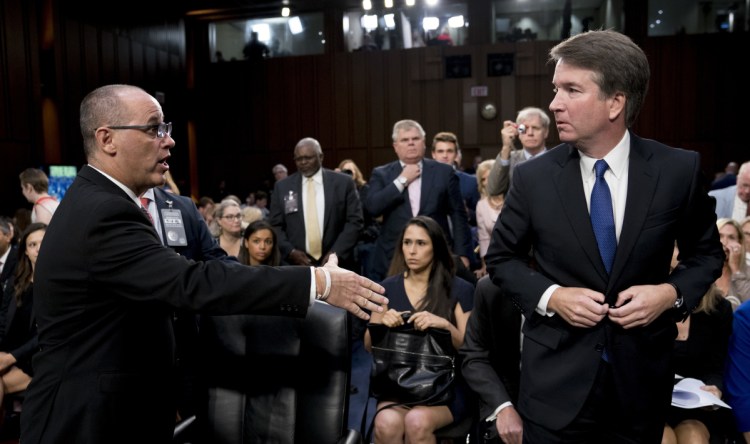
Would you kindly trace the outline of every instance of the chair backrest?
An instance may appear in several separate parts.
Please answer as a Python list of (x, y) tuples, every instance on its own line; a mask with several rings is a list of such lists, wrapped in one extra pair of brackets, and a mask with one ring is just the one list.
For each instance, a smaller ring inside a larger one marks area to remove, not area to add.
[(345, 310), (316, 301), (304, 319), (248, 315), (225, 316), (205, 318), (202, 323), (201, 334), (205, 339), (211, 363), (206, 375), (208, 387), (208, 411), (206, 415), (206, 430), (209, 442), (220, 444), (234, 444), (263, 442), (294, 443), (336, 443), (345, 435), (348, 411), (348, 395), (351, 368), (350, 321)]

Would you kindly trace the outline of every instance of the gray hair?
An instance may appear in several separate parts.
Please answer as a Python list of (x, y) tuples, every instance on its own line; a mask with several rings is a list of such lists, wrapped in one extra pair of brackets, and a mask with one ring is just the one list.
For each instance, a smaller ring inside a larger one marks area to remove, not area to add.
[(417, 122), (413, 120), (405, 119), (406, 120), (401, 120), (395, 123), (393, 128), (392, 135), (392, 139), (394, 143), (397, 141), (398, 133), (403, 130), (417, 129), (422, 137), (422, 138), (426, 138), (426, 134), (424, 130), (421, 125)]

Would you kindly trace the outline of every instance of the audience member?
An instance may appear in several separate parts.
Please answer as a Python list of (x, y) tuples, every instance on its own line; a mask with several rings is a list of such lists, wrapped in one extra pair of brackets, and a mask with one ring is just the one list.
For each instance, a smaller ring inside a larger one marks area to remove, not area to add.
[(745, 217), (740, 223), (741, 230), (742, 232), (742, 236), (744, 240), (744, 243), (746, 262), (749, 268), (750, 266), (750, 217)]
[(367, 311), (380, 312), (387, 299), (379, 295), (382, 287), (351, 272), (337, 268), (335, 258), (322, 269), (298, 267), (250, 267), (224, 261), (192, 262), (163, 247), (137, 197), (152, 187), (161, 185), (174, 142), (158, 101), (141, 89), (130, 85), (106, 85), (86, 95), (81, 105), (80, 123), (88, 165), (82, 167), (48, 230), (34, 272), (34, 307), (39, 333), (39, 350), (34, 359), (34, 377), (27, 390), (21, 420), (21, 441), (28, 444), (47, 442), (92, 442), (125, 443), (144, 441), (167, 442), (173, 437), (175, 414), (172, 386), (174, 346), (171, 322), (174, 309), (203, 310), (213, 314), (258, 313), (303, 317), (314, 298), (321, 297), (366, 319)]
[(15, 244), (17, 244), (20, 236), (31, 223), (31, 211), (27, 208), (19, 208), (14, 212), (13, 221), (15, 226), (15, 230), (13, 242)]
[(294, 158), (298, 171), (275, 184), (272, 196), (274, 200), (269, 220), (276, 230), (279, 238), (279, 247), (283, 260), (292, 265), (308, 265), (325, 263), (334, 252), (339, 259), (339, 265), (345, 268), (354, 269), (354, 251), (363, 223), (363, 216), (361, 203), (353, 181), (348, 176), (322, 167), (323, 151), (318, 141), (312, 138), (304, 138), (295, 145)]
[(47, 176), (42, 170), (34, 168), (28, 168), (19, 175), (22, 192), (27, 201), (33, 204), (31, 212), (31, 222), (41, 222), (48, 225), (59, 204), (56, 198), (50, 195), (48, 192), (49, 181)]
[(502, 441), (509, 444), (521, 444), (523, 427), (521, 418), (515, 407), (517, 403), (520, 377), (521, 332), (522, 316), (510, 297), (502, 294), (497, 286), (486, 276), (478, 280), (474, 297), (474, 307), (467, 322), (464, 343), (460, 349), (461, 375), (479, 399), (479, 430), (485, 432), (480, 434), (479, 439), (488, 444)]
[[(609, 29), (578, 34), (551, 48), (550, 57), (556, 63), (553, 79), (555, 94), (549, 108), (554, 114), (562, 145), (516, 167), (503, 209), (495, 226), (486, 259), (488, 272), (505, 297), (512, 297), (525, 316), (518, 411), (523, 419), (523, 442), (660, 442), (673, 387), (672, 351), (676, 334), (675, 319), (683, 319), (691, 312), (720, 273), (723, 256), (710, 200), (705, 191), (698, 152), (672, 148), (640, 137), (629, 131), (642, 107), (649, 79), (648, 59), (642, 50), (626, 36)], [(676, 240), (682, 253), (680, 268), (669, 274), (669, 265)]]
[(288, 173), (288, 171), (286, 167), (282, 164), (276, 164), (272, 169), (272, 173), (274, 177), (274, 181), (276, 182), (283, 179), (287, 177)]
[(236, 257), (239, 253), (241, 243), (242, 227), (242, 216), (240, 206), (237, 202), (231, 199), (225, 199), (216, 207), (212, 224), (210, 227), (211, 234), (217, 239), (219, 245), (228, 255)]
[(251, 34), (250, 39), (245, 45), (243, 49), (243, 54), (245, 59), (252, 62), (256, 62), (264, 59), (270, 56), (270, 50), (267, 45), (259, 40), (258, 32), (253, 31)]
[[(371, 257), (375, 242), (379, 235), (380, 231), (380, 221), (373, 217), (363, 206), (363, 229), (361, 230), (356, 249), (356, 260), (363, 275), (369, 275), (371, 266)], [(351, 159), (344, 159), (339, 164), (337, 170), (345, 174), (351, 175), (360, 198), (360, 202), (364, 203), (369, 187), (361, 171), (355, 162)]]
[[(488, 194), (493, 195), (506, 194), (516, 166), (547, 151), (546, 142), (549, 132), (550, 118), (541, 108), (527, 107), (518, 112), (515, 123), (507, 119), (501, 131), (502, 146), (488, 179), (487, 186)], [(520, 142), (523, 149), (515, 150), (514, 146), (516, 137)]]
[(750, 161), (746, 161), (740, 166), (735, 185), (720, 189), (710, 191), (708, 194), (716, 199), (715, 210), (717, 218), (731, 218), (738, 221), (742, 220), (746, 217), (750, 216), (750, 205), (747, 204), (750, 202)]
[[(406, 322), (412, 323), (417, 330), (432, 328), (446, 329), (450, 332), (453, 345), (457, 350), (463, 344), (466, 323), (473, 306), (473, 286), (455, 275), (455, 264), (442, 229), (434, 220), (425, 216), (416, 216), (408, 221), (399, 236), (391, 265), (386, 279), (381, 283), (389, 296), (389, 302), (386, 313), (373, 313), (371, 323), (395, 327), (404, 324), (402, 313), (410, 313)], [(374, 442), (435, 442), (434, 431), (455, 422), (461, 421), (470, 411), (466, 402), (466, 389), (463, 384), (454, 383), (454, 396), (449, 405), (397, 407), (382, 410), (374, 417)], [(398, 399), (377, 399), (377, 409), (398, 402)], [(369, 351), (372, 347), (370, 335), (368, 330), (365, 334), (365, 345)]]
[(207, 225), (210, 225), (213, 220), (213, 216), (215, 208), (215, 203), (212, 197), (204, 196), (199, 199), (197, 206), (198, 210)]
[(381, 233), (376, 242), (372, 258), (371, 278), (378, 280), (384, 277), (398, 238), (406, 222), (416, 215), (429, 216), (440, 225), (453, 248), (451, 252), (460, 256), (463, 267), (468, 269), (470, 265), (469, 259), (473, 253), (470, 229), (460, 190), (459, 180), (453, 168), (430, 159), (425, 159), (425, 132), (418, 122), (411, 120), (401, 120), (394, 124), (392, 135), (393, 146), (399, 160), (375, 168), (370, 176), (369, 187), (365, 201), (365, 209), (374, 217), (382, 217)]
[(493, 166), (497, 161), (494, 159), (490, 159), (480, 163), (477, 169), (477, 180), (478, 190), (481, 198), (476, 207), (477, 229), (477, 237), (478, 241), (479, 255), (481, 262), (481, 267), (474, 272), (478, 279), (486, 274), (486, 264), (484, 259), (489, 246), (492, 231), (502, 209), (504, 202), (504, 194), (490, 195), (487, 191), (487, 185), (488, 177)]
[(750, 443), (750, 302), (744, 302), (734, 313), (733, 326), (728, 348), (728, 359), (724, 377), (728, 403), (731, 407), (736, 423), (738, 432), (742, 433), (745, 442)]
[(238, 257), (238, 259), (242, 264), (255, 266), (256, 265), (265, 265), (276, 266), (281, 265), (281, 256), (278, 246), (276, 233), (270, 223), (264, 220), (256, 220), (248, 225), (243, 234), (243, 240)]
[[(705, 384), (701, 388), (721, 399), (724, 390), (723, 375), (728, 343), (732, 327), (732, 306), (722, 295), (720, 290), (712, 284), (699, 304), (684, 321), (677, 321), (677, 334), (673, 351), (675, 373), (682, 377), (698, 379)], [(683, 444), (699, 442), (708, 443), (710, 438), (724, 438), (730, 423), (724, 409), (719, 410), (687, 409), (671, 406), (669, 410), (661, 444)], [(674, 254), (672, 268), (678, 267), (679, 263), (675, 261)], [(679, 252), (675, 246), (675, 253)]]
[(259, 190), (254, 193), (255, 202), (254, 206), (258, 208), (261, 212), (263, 219), (267, 219), (270, 215), (269, 209), (267, 208), (268, 204), (268, 195), (265, 191)]
[(12, 220), (4, 216), (0, 218), (0, 295), (5, 286), (6, 282), (14, 273), (18, 259), (17, 250), (17, 246), (12, 242), (15, 234)]
[(730, 301), (735, 309), (743, 302), (750, 298), (750, 277), (748, 274), (748, 268), (745, 258), (744, 236), (739, 223), (732, 219), (726, 218), (719, 218), (716, 223), (718, 230), (725, 257), (721, 275), (715, 282), (724, 297)]
[(725, 188), (729, 186), (736, 185), (737, 175), (739, 166), (737, 162), (732, 161), (727, 164), (723, 172), (716, 177), (711, 184), (710, 190), (713, 190)]
[(44, 223), (37, 222), (31, 224), (21, 236), (18, 252), (19, 260), (16, 272), (4, 290), (0, 316), (2, 328), (0, 332), (0, 408), (6, 395), (20, 392), (26, 389), (33, 376), (32, 359), (38, 348), (37, 332), (33, 309), (34, 299), (33, 288), (35, 267), (40, 247), (47, 227)]
[(258, 220), (264, 219), (262, 211), (258, 207), (252, 206), (247, 206), (241, 210), (242, 214), (242, 223), (241, 221), (242, 230), (244, 230), (252, 223)]
[(247, 195), (244, 202), (241, 206), (243, 209), (247, 207), (254, 206), (255, 206), (256, 199), (255, 196), (255, 192), (251, 192), (247, 194)]
[(458, 178), (463, 201), (469, 218), (469, 223), (472, 227), (476, 227), (475, 209), (480, 197), (477, 188), (475, 176), (461, 171), (458, 167), (460, 161), (461, 153), (456, 134), (449, 132), (440, 132), (433, 137), (432, 146), (432, 159), (453, 167)]

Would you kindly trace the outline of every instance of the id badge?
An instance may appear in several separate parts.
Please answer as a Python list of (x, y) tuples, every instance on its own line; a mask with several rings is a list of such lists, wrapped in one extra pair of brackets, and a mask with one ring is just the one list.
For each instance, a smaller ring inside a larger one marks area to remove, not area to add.
[(284, 196), (284, 202), (285, 214), (295, 213), (299, 211), (298, 198), (297, 193), (290, 190), (288, 194)]
[(186, 234), (184, 226), (183, 219), (180, 209), (161, 209), (162, 222), (168, 246), (181, 246), (179, 247), (187, 246)]

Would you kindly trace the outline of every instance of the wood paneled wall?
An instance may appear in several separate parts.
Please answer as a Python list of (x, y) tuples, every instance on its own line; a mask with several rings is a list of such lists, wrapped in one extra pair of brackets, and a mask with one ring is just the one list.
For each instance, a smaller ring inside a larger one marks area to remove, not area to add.
[[(546, 108), (552, 98), (551, 68), (546, 61), (551, 42), (534, 42), (355, 53), (330, 52), (325, 55), (271, 59), (256, 65), (245, 62), (209, 64), (206, 25), (176, 18), (135, 25), (132, 14), (125, 23), (105, 23), (64, 9), (54, 0), (6, 0), (0, 3), (0, 159), (0, 214), (11, 214), (15, 208), (25, 205), (18, 186), (18, 172), (27, 167), (58, 163), (80, 165), (83, 161), (77, 109), (85, 93), (105, 83), (134, 83), (153, 93), (164, 92), (166, 118), (174, 123), (177, 145), (170, 161), (176, 181), (197, 196), (214, 194), (220, 180), (227, 181), (227, 191), (240, 195), (271, 184), (271, 167), (281, 161), (293, 170), (292, 153), (295, 143), (303, 137), (317, 137), (325, 151), (324, 165), (333, 169), (343, 158), (352, 158), (368, 176), (373, 167), (394, 159), (390, 135), (393, 123), (406, 117), (420, 121), (430, 137), (439, 131), (454, 131), (460, 138), (467, 166), (476, 154), (486, 158), (496, 155), (502, 119), (512, 119), (520, 108), (530, 105)], [(747, 51), (749, 34), (688, 35), (643, 39), (642, 44), (651, 62), (652, 79), (646, 103), (634, 130), (640, 135), (701, 152), (707, 175), (722, 169), (726, 162), (749, 160), (743, 128), (747, 120), (748, 89), (744, 87), (745, 73), (739, 69), (739, 58)], [(515, 53), (514, 75), (502, 77), (487, 77), (487, 54)], [(455, 55), (471, 56), (471, 78), (445, 79), (444, 58)], [(479, 110), (486, 101), (496, 104), (499, 117), (488, 122), (480, 117)], [(488, 97), (471, 97), (472, 86), (487, 86)], [(551, 130), (550, 145), (557, 143), (557, 134)]]

